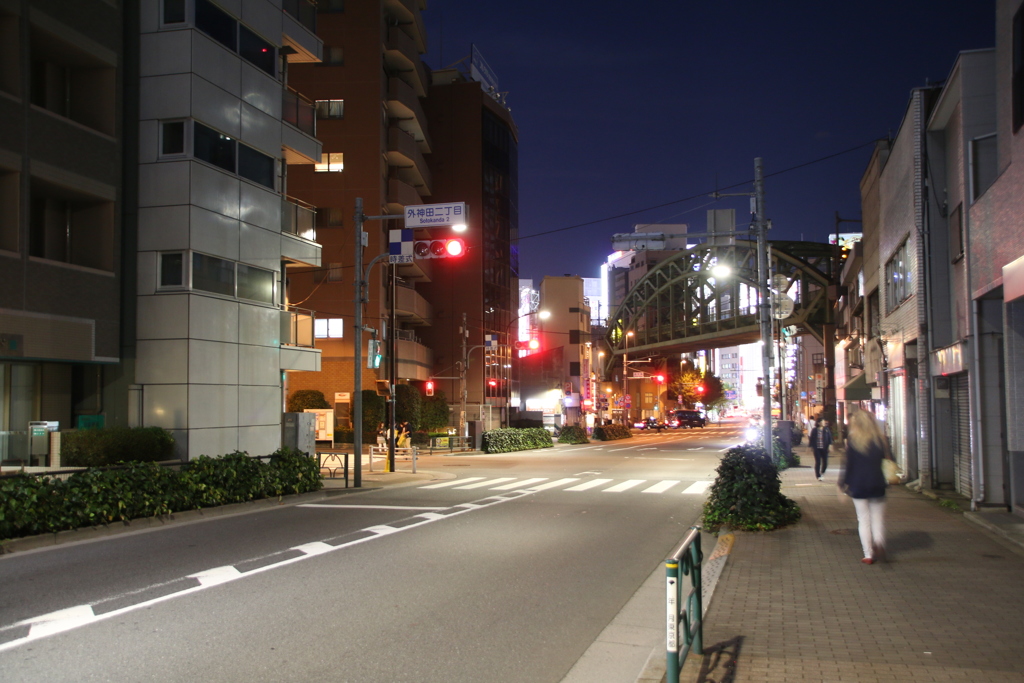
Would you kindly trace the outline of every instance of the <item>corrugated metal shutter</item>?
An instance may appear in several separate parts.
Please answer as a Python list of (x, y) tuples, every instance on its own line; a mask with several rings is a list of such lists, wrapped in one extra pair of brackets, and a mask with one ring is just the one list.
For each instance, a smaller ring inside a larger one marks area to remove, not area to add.
[(953, 449), (956, 490), (963, 495), (972, 497), (970, 430), (969, 392), (968, 373), (961, 373), (950, 377), (950, 397), (952, 402), (953, 434)]

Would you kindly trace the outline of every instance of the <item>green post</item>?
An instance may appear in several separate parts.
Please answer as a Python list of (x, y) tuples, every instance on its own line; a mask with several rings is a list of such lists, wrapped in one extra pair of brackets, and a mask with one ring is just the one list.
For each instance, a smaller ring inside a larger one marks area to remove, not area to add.
[(666, 662), (667, 674), (667, 683), (679, 683), (679, 674), (680, 670), (678, 630), (679, 624), (679, 563), (677, 559), (673, 558), (666, 560), (666, 593), (667, 615), (667, 658)]

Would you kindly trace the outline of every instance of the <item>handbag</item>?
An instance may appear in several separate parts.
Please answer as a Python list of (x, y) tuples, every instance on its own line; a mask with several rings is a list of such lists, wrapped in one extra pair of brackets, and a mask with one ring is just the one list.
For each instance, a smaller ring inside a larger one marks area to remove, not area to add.
[(902, 476), (902, 472), (897, 463), (893, 460), (886, 458), (882, 458), (882, 470), (884, 478), (888, 484), (897, 484), (901, 482)]

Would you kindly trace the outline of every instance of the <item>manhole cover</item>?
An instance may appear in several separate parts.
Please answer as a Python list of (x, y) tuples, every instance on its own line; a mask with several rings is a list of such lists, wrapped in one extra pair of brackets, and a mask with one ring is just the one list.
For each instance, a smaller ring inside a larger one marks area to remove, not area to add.
[(830, 531), (831, 534), (838, 535), (852, 535), (856, 533), (856, 530), (852, 529), (840, 528), (842, 529), (835, 529)]

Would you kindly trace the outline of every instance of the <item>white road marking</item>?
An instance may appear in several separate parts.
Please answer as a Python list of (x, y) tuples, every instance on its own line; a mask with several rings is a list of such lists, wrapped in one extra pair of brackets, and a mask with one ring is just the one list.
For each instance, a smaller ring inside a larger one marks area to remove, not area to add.
[(568, 491), (584, 491), (614, 481), (611, 479), (594, 479), (564, 490)]
[(516, 477), (503, 477), (474, 483), (467, 485), (454, 487), (456, 489), (471, 489), (480, 488), (503, 483), (509, 481), (513, 481)]
[(703, 494), (713, 483), (713, 481), (696, 481), (681, 493), (686, 494)]
[(485, 477), (471, 477), (463, 479), (456, 479), (435, 484), (426, 485), (418, 488), (430, 489), (434, 489), (447, 487), (485, 479)]
[(573, 476), (594, 475), (598, 475), (602, 473), (598, 471), (585, 471), (583, 472), (577, 473)]
[(205, 587), (217, 585), (237, 579), (242, 574), (233, 566), (222, 566), (203, 571), (195, 574), (189, 575), (189, 578), (195, 578)]
[(80, 605), (36, 617), (30, 620), (29, 638), (39, 638), (55, 634), (94, 622), (96, 618), (91, 605)]
[(545, 481), (549, 478), (533, 478), (520, 481), (514, 482), (500, 486), (493, 487), (493, 490), (510, 490), (524, 487), (534, 483)]
[(642, 493), (661, 493), (681, 482), (678, 480), (665, 480), (643, 490)]
[[(296, 507), (309, 508), (334, 509), (382, 509), (405, 510), (434, 510), (445, 509), (445, 507), (438, 507), (434, 506), (430, 507), (408, 506), (374, 505), (359, 505), (337, 504), (316, 504), (310, 503), (297, 505)], [(465, 480), (458, 480), (464, 482)]]
[(317, 555), (332, 551), (334, 547), (326, 543), (319, 541), (308, 543), (293, 547), (292, 549), (305, 553), (307, 555)]
[(529, 488), (529, 491), (534, 492), (542, 491), (560, 486), (577, 481), (578, 481), (578, 478), (564, 478)]
[(646, 481), (646, 480), (631, 479), (603, 490), (603, 492), (622, 492), (634, 487)]

